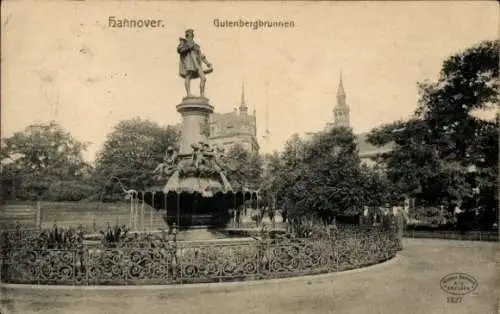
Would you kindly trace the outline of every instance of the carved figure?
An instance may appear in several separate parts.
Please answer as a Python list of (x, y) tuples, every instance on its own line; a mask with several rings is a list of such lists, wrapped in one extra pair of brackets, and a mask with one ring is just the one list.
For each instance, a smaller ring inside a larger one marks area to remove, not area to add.
[(191, 146), (193, 150), (192, 157), (194, 167), (198, 169), (200, 165), (205, 164), (206, 164), (206, 160), (204, 156), (203, 155), (203, 148), (196, 144), (192, 144)]
[(215, 151), (213, 155), (214, 157), (214, 161), (215, 167), (217, 170), (218, 171), (222, 171), (227, 168), (225, 164), (224, 155), (224, 148), (217, 146)]
[(205, 142), (201, 142), (203, 149), (202, 149), (205, 156), (210, 157), (216, 156), (215, 155), (215, 151), (213, 147), (209, 144)]
[[(179, 75), (185, 79), (185, 86), (187, 97), (192, 96), (190, 89), (190, 81), (193, 79), (200, 78), (200, 96), (204, 97), (206, 78), (205, 74), (211, 73), (213, 70), (211, 63), (207, 59), (205, 55), (201, 52), (201, 48), (194, 40), (194, 30), (188, 29), (185, 33), (185, 38), (179, 38), (179, 42), (177, 50), (180, 56)], [(209, 68), (204, 71), (203, 67), (203, 63)]]
[(156, 180), (160, 181), (163, 177), (165, 165), (164, 163), (161, 163), (157, 165), (157, 166), (153, 171), (153, 175), (154, 175)]
[(178, 156), (177, 152), (172, 148), (174, 147), (169, 146), (164, 156), (163, 161), (163, 162), (158, 165), (153, 172), (156, 176), (157, 180), (161, 180), (164, 176), (164, 175), (168, 176), (172, 174), (175, 170), (175, 167), (177, 162)]
[(164, 163), (168, 166), (173, 166), (176, 164), (178, 156), (177, 152), (172, 148), (174, 147), (169, 146), (167, 149), (167, 150), (164, 157)]

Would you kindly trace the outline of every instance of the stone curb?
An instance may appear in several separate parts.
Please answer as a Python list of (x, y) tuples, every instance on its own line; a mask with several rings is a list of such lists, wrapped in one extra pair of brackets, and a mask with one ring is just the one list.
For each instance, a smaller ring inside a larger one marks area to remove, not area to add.
[(0, 283), (0, 288), (20, 290), (25, 289), (44, 290), (78, 291), (93, 290), (91, 291), (108, 290), (122, 291), (145, 290), (157, 290), (170, 291), (174, 290), (178, 291), (187, 290), (209, 290), (213, 291), (227, 289), (233, 287), (246, 287), (259, 286), (273, 284), (298, 283), (309, 284), (313, 282), (334, 277), (358, 273), (373, 270), (380, 268), (386, 267), (393, 264), (397, 264), (401, 260), (401, 256), (398, 252), (396, 256), (384, 262), (364, 267), (345, 271), (314, 275), (284, 278), (231, 282), (224, 282), (189, 284), (171, 285), (150, 285), (106, 286), (102, 285), (88, 286), (51, 285), (38, 285), (18, 284)]

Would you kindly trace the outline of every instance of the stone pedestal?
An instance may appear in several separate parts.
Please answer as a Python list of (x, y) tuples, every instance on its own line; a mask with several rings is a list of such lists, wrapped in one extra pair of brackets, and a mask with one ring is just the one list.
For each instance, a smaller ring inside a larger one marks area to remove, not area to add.
[(177, 105), (177, 111), (182, 115), (181, 137), (179, 149), (179, 155), (180, 157), (192, 154), (191, 145), (200, 142), (200, 141), (207, 142), (210, 134), (209, 123), (209, 118), (215, 108), (209, 104), (209, 99), (202, 97), (185, 97), (181, 103), (182, 104)]

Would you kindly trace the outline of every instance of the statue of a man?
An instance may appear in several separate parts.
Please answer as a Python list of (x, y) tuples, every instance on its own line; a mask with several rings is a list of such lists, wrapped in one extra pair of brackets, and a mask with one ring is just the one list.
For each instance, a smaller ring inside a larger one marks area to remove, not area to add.
[[(179, 75), (185, 79), (185, 87), (187, 96), (193, 96), (190, 91), (190, 81), (193, 79), (200, 78), (200, 96), (204, 98), (204, 94), (206, 78), (205, 74), (211, 73), (213, 70), (212, 66), (208, 61), (204, 54), (202, 53), (199, 45), (194, 40), (194, 30), (188, 29), (185, 33), (185, 38), (179, 38), (180, 41), (177, 50), (180, 56), (180, 64)], [(204, 70), (202, 65), (204, 64), (209, 68)]]

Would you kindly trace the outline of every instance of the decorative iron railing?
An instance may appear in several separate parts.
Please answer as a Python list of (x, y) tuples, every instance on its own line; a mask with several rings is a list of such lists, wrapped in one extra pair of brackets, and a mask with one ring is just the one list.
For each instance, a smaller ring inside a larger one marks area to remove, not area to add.
[(379, 231), (366, 231), (315, 239), (311, 238), (298, 239), (293, 237), (265, 238), (250, 240), (239, 240), (208, 242), (191, 242), (177, 241), (175, 235), (160, 237), (145, 236), (133, 238), (122, 243), (110, 245), (84, 243), (76, 237), (63, 245), (55, 246), (44, 245), (44, 240), (27, 237), (19, 244), (4, 247), (1, 262), (2, 282), (24, 284), (93, 285), (140, 285), (196, 283), (253, 280), (299, 276), (348, 270), (382, 262), (395, 256), (401, 245), (400, 239), (391, 233)]
[(471, 241), (491, 241), (495, 242), (499, 240), (499, 235), (497, 231), (469, 231), (465, 232), (440, 230), (433, 231), (419, 230), (405, 230), (404, 236), (409, 238), (442, 239), (450, 240)]

